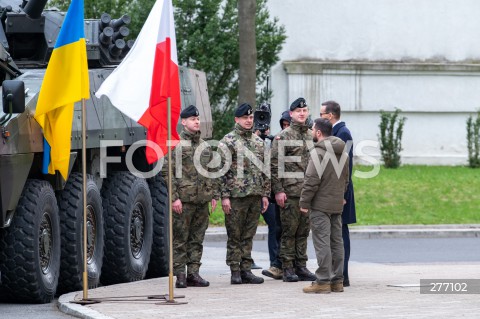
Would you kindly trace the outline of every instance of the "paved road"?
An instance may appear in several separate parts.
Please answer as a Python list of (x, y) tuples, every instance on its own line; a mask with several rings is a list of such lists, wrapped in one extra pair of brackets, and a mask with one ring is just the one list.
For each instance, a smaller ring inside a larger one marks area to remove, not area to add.
[(29, 304), (25, 305), (15, 304), (0, 304), (0, 318), (3, 319), (71, 319), (75, 317), (62, 313), (58, 309), (56, 301), (49, 304), (33, 305)]
[[(393, 239), (352, 239), (352, 251), (351, 262), (356, 263), (425, 263), (456, 262), (480, 262), (480, 238), (418, 238), (412, 239), (397, 238)], [(57, 308), (55, 303), (44, 305), (30, 305), (0, 304), (0, 319), (12, 319), (16, 318), (29, 319), (64, 319), (73, 317), (60, 312)], [(206, 242), (205, 258), (216, 259), (215, 263), (207, 262), (202, 269), (202, 273), (212, 275), (222, 272), (228, 275), (228, 270), (224, 262), (225, 242)], [(261, 266), (268, 267), (268, 249), (266, 241), (255, 241), (253, 246), (254, 250), (253, 256)], [(312, 259), (315, 255), (312, 244), (310, 240), (308, 254)]]
[[(186, 299), (175, 298), (179, 301), (186, 300), (188, 304), (175, 307), (158, 306), (158, 301), (147, 301), (145, 296), (153, 294), (163, 294), (167, 292), (168, 280), (163, 278), (110, 286), (91, 290), (89, 297), (94, 298), (109, 298), (101, 303), (80, 308), (68, 302), (75, 298), (81, 298), (81, 293), (72, 293), (61, 297), (63, 311), (80, 311), (76, 313), (83, 318), (99, 319), (112, 318), (119, 319), (142, 318), (158, 319), (165, 318), (258, 318), (267, 319), (290, 318), (369, 318), (478, 318), (480, 307), (477, 294), (463, 295), (431, 295), (419, 293), (419, 279), (434, 278), (480, 278), (480, 262), (475, 262), (385, 263), (376, 263), (352, 261), (350, 268), (352, 287), (346, 288), (343, 294), (334, 293), (327, 295), (307, 295), (302, 292), (302, 287), (309, 284), (304, 282), (288, 283), (267, 278), (262, 286), (255, 287), (251, 285), (230, 285), (230, 272), (225, 263), (225, 247), (221, 242), (219, 247), (212, 247), (215, 243), (207, 243), (204, 253), (204, 263), (201, 268), (202, 275), (211, 282), (211, 288), (190, 288), (182, 290), (176, 289), (175, 294), (184, 294)], [(254, 243), (254, 257), (260, 265), (268, 265), (268, 253)], [(314, 259), (309, 259), (308, 264), (309, 269), (314, 269), (316, 264)], [(126, 300), (124, 296), (136, 296), (134, 300)], [(122, 299), (111, 300), (117, 296)], [(254, 273), (261, 274), (258, 269)]]
[[(373, 239), (351, 239), (351, 261), (361, 262), (384, 263), (407, 263), (452, 262), (465, 262), (480, 261), (480, 238), (395, 238)], [(267, 241), (255, 241), (253, 247), (255, 251), (268, 252)], [(308, 246), (308, 254), (309, 258), (314, 258), (315, 254), (312, 241), (310, 240)], [(207, 243), (219, 247), (223, 247), (226, 243)], [(255, 252), (253, 256), (255, 259)]]

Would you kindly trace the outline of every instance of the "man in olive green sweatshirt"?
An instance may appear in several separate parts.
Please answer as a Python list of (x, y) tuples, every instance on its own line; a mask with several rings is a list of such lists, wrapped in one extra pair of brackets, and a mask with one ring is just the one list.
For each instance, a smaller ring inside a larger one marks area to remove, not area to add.
[(343, 292), (343, 273), (344, 255), (342, 235), (342, 214), (344, 202), (344, 193), (348, 187), (349, 175), (349, 161), (348, 154), (344, 151), (345, 143), (340, 139), (331, 135), (332, 125), (328, 120), (319, 118), (315, 120), (312, 133), (314, 146), (310, 151), (310, 156), (300, 197), (300, 212), (309, 215), (313, 241), (317, 259), (318, 267), (315, 274), (317, 279), (309, 286), (302, 289), (306, 293), (318, 293)]

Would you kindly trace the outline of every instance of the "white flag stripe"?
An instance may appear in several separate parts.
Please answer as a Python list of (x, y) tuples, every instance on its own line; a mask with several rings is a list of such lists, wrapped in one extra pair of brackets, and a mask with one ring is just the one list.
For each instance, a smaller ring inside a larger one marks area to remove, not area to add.
[(178, 65), (177, 51), (176, 44), (176, 36), (174, 30), (175, 30), (174, 25), (173, 6), (169, 5), (167, 0), (166, 2), (165, 0), (162, 11), (161, 23), (158, 35), (157, 43), (165, 42), (167, 37), (170, 37), (171, 41), (171, 59), (174, 63)]
[[(103, 95), (108, 96), (112, 104), (129, 117), (138, 122), (149, 107), (154, 63), (157, 42), (160, 38), (160, 34), (170, 32), (159, 25), (163, 14), (168, 15), (170, 23), (173, 26), (173, 9), (165, 12), (164, 8), (171, 7), (168, 2), (172, 0), (158, 0), (154, 5), (132, 48), (121, 63), (102, 84), (98, 91), (95, 94), (98, 98)], [(178, 65), (176, 50), (176, 46), (172, 54), (172, 60)], [(162, 37), (165, 38), (167, 33)]]

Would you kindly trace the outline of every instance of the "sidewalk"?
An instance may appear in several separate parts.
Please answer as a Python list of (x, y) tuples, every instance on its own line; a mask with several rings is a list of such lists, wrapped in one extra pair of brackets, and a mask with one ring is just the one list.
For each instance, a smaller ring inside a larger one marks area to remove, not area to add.
[[(361, 239), (376, 238), (438, 238), (461, 237), (475, 237), (480, 238), (480, 224), (460, 224), (456, 225), (399, 225), (377, 226), (350, 226), (350, 235), (353, 239), (357, 238)], [(205, 239), (207, 241), (226, 241), (227, 237), (225, 227), (208, 227)], [(258, 226), (254, 240), (267, 240), (268, 232), (267, 226)]]
[[(231, 285), (229, 268), (224, 264), (225, 248), (205, 247), (203, 262), (201, 273), (212, 284), (207, 288), (174, 289), (175, 295), (185, 295), (185, 298), (174, 298), (178, 301), (185, 301), (189, 304), (172, 306), (159, 305), (160, 301), (149, 300), (145, 296), (164, 294), (168, 293), (168, 278), (160, 278), (103, 287), (89, 290), (88, 298), (110, 298), (100, 303), (86, 306), (69, 303), (83, 298), (82, 292), (75, 292), (61, 296), (58, 301), (60, 310), (75, 317), (92, 319), (163, 318), (296, 318), (465, 318), (477, 318), (480, 311), (479, 294), (452, 294), (444, 295), (420, 294), (419, 279), (480, 279), (480, 262), (459, 263), (397, 264), (350, 263), (351, 287), (347, 287), (343, 293), (331, 293), (326, 295), (304, 294), (301, 289), (310, 282), (286, 283), (265, 277), (265, 283), (261, 285)], [(370, 236), (383, 236), (388, 238), (411, 235), (423, 237), (427, 235), (444, 237), (454, 235), (480, 237), (480, 225), (445, 225), (432, 227), (403, 227), (399, 226), (383, 227), (355, 227), (351, 234), (360, 238), (373, 238)], [(210, 228), (206, 240), (223, 240), (223, 228)], [(268, 264), (268, 253), (256, 252), (256, 261), (260, 264)], [(266, 227), (260, 227), (256, 239), (266, 239)], [(312, 270), (316, 269), (316, 260), (310, 259), (307, 265)], [(261, 270), (254, 270), (260, 276)]]

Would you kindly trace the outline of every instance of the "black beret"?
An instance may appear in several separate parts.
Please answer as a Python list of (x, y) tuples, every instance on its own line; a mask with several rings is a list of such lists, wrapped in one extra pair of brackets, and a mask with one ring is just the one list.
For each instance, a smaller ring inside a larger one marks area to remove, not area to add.
[(194, 116), (199, 116), (199, 114), (198, 109), (193, 105), (191, 105), (181, 111), (180, 116), (182, 118), (188, 118)]
[(296, 109), (297, 108), (302, 108), (307, 107), (307, 106), (306, 102), (304, 98), (301, 97), (297, 99), (290, 105), (290, 111), (292, 111)]
[(236, 109), (235, 113), (235, 117), (240, 117), (246, 115), (251, 115), (253, 112), (253, 110), (251, 106), (247, 103), (243, 103)]

